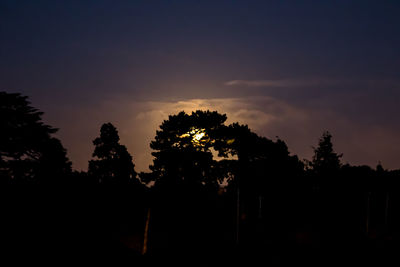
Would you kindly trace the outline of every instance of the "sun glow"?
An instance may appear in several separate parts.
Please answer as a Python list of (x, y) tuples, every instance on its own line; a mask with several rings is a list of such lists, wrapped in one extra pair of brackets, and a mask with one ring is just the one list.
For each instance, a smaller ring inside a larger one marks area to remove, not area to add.
[(201, 133), (197, 133), (193, 135), (193, 140), (198, 141), (200, 141), (205, 135), (205, 133), (203, 132), (199, 132)]
[(186, 138), (190, 137), (193, 144), (193, 145), (198, 146), (204, 146), (204, 142), (206, 142), (207, 141), (203, 138), (206, 136), (205, 129), (201, 129), (195, 128), (186, 133), (181, 135), (180, 137), (182, 138)]

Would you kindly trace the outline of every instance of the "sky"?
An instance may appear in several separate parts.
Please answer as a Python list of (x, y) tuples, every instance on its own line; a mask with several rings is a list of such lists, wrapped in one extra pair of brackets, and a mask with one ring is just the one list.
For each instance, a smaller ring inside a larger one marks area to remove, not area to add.
[(126, 145), (134, 160), (137, 171), (147, 171), (152, 159), (149, 145), (162, 121), (182, 110), (189, 112), (199, 109), (212, 110), (227, 114), (229, 123), (237, 121), (247, 125), (258, 134), (275, 140), (277, 136), (286, 142), (291, 153), (303, 159), (310, 159), (323, 131), (328, 130), (333, 134), (334, 150), (343, 154), (342, 163), (376, 166), (380, 162), (387, 169), (400, 169), (400, 20), (400, 1), (328, 1), (172, 1), (62, 1), (16, 1), (0, 0), (0, 91), (19, 92), (30, 97), (33, 106), (45, 112), (44, 122), (60, 129), (57, 134), (66, 149), (75, 169), (86, 170), (94, 148), (91, 141), (98, 136), (101, 125), (106, 122), (112, 122), (118, 129), (122, 144)]

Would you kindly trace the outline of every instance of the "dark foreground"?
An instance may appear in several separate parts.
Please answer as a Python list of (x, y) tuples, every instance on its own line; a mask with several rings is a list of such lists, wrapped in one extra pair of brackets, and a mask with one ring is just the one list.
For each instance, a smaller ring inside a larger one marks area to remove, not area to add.
[(148, 210), (148, 202), (139, 196), (134, 196), (111, 190), (41, 190), (14, 188), (1, 193), (1, 262), (17, 266), (23, 265), (56, 266), (65, 264), (86, 265), (104, 264), (108, 266), (156, 266), (168, 264), (183, 266), (255, 266), (304, 264), (318, 266), (324, 266), (334, 264), (351, 264), (363, 266), (386, 266), (400, 263), (400, 242), (396, 236), (383, 234), (373, 236), (341, 234), (332, 228), (332, 234), (314, 231), (313, 227), (309, 227), (305, 230), (294, 230), (286, 225), (278, 231), (270, 230), (253, 231), (251, 235), (242, 237), (236, 246), (234, 226), (224, 221), (215, 221), (215, 230), (206, 224), (188, 224), (191, 220), (184, 220), (172, 212), (160, 211), (155, 207), (151, 218), (159, 223), (150, 223), (147, 253), (143, 255), (143, 240)]

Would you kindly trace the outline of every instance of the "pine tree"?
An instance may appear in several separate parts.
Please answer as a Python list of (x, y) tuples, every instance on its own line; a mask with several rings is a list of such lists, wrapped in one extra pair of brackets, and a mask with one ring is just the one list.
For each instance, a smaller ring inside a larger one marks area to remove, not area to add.
[(312, 169), (315, 174), (319, 175), (328, 176), (336, 174), (340, 170), (341, 166), (340, 158), (342, 157), (342, 154), (338, 154), (333, 150), (332, 137), (329, 131), (325, 131), (319, 141), (318, 147), (314, 149), (314, 155), (311, 164)]
[(124, 145), (119, 144), (119, 137), (117, 129), (110, 123), (106, 123), (102, 125), (100, 132), (100, 137), (97, 137), (93, 142), (95, 149), (93, 155), (96, 159), (89, 161), (89, 168), (88, 173), (100, 183), (109, 184), (115, 184), (124, 185), (132, 183), (137, 183), (139, 182), (136, 177), (137, 175), (135, 171), (131, 156)]

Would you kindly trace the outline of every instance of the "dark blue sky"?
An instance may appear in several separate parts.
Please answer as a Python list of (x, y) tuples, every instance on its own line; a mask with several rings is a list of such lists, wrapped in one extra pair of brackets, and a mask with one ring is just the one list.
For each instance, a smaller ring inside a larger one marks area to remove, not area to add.
[(337, 151), (344, 153), (344, 160), (350, 163), (375, 165), (380, 161), (389, 168), (400, 168), (400, 122), (399, 115), (400, 83), (400, 1), (137, 1), (8, 1), (0, 0), (0, 90), (23, 93), (30, 96), (34, 106), (46, 112), (46, 121), (61, 129), (59, 135), (77, 169), (85, 169), (92, 150), (91, 140), (98, 134), (101, 123), (110, 121), (117, 125), (123, 141), (136, 159), (139, 169), (144, 169), (151, 159), (148, 143), (155, 134), (155, 129), (168, 112), (175, 112), (180, 109), (214, 108), (243, 123), (247, 123), (258, 133), (273, 138), (277, 135), (284, 139), (293, 153), (309, 159), (323, 129), (332, 131)]

